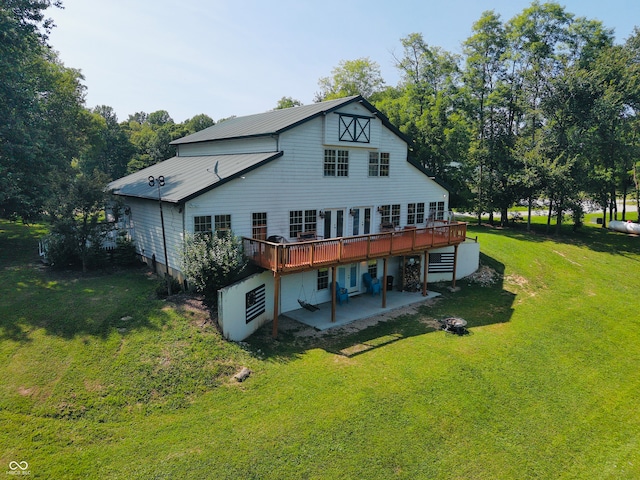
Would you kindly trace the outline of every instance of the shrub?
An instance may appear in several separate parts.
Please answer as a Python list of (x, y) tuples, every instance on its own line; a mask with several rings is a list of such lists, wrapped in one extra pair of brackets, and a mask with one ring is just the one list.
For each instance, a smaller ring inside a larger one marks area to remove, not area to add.
[(232, 282), (245, 267), (247, 263), (243, 250), (242, 240), (230, 232), (222, 234), (186, 236), (183, 255), (183, 271), (191, 287), (203, 294), (209, 303), (215, 304), (218, 290)]
[(113, 263), (118, 266), (130, 266), (136, 264), (138, 260), (134, 241), (127, 237), (127, 231), (119, 231), (116, 240), (116, 247), (112, 255)]

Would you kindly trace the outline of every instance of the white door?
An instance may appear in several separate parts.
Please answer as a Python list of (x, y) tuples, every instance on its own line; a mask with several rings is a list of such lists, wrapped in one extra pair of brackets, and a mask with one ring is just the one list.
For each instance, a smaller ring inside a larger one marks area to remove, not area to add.
[(347, 289), (349, 293), (353, 293), (359, 291), (359, 264), (351, 264), (337, 267), (337, 280), (341, 287)]
[(324, 239), (343, 237), (344, 235), (345, 213), (344, 209), (326, 209), (323, 211), (324, 215)]
[(366, 235), (371, 233), (371, 219), (373, 208), (371, 207), (355, 207), (350, 210), (351, 233), (353, 236), (362, 235)]

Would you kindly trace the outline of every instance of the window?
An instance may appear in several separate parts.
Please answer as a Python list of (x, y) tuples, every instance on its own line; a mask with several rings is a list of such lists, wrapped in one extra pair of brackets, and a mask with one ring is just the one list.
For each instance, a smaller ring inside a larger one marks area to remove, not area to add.
[(319, 269), (317, 273), (317, 288), (318, 292), (320, 290), (327, 289), (329, 285), (329, 270), (326, 268), (322, 269)]
[(305, 210), (304, 215), (304, 219), (303, 232), (312, 231), (317, 231), (317, 214), (316, 210)]
[(441, 202), (430, 202), (429, 207), (429, 221), (436, 220), (444, 220), (444, 214), (445, 204), (442, 200)]
[(408, 205), (407, 224), (410, 225), (420, 224), (424, 222), (424, 218), (425, 206), (424, 202), (420, 203), (409, 203)]
[(391, 217), (391, 221), (395, 227), (399, 226), (400, 224), (400, 206), (401, 205), (397, 204), (396, 205), (392, 205)]
[(317, 229), (317, 210), (297, 210), (295, 211), (290, 211), (290, 238), (297, 238), (301, 232), (316, 231)]
[(324, 176), (327, 177), (329, 176), (348, 177), (349, 157), (349, 152), (346, 150), (337, 150), (325, 149), (324, 154)]
[(389, 177), (389, 153), (381, 152), (382, 153), (374, 152), (369, 152), (369, 176)]
[(384, 205), (380, 206), (378, 210), (381, 215), (381, 224), (391, 224), (395, 227), (399, 226), (400, 222), (400, 207), (399, 203), (394, 205)]
[(393, 224), (394, 227), (398, 227), (400, 224), (400, 204), (395, 204), (393, 205), (384, 205), (379, 208), (381, 215), (381, 224)]
[(370, 123), (371, 117), (367, 117), (354, 115), (339, 114), (339, 140), (341, 141), (363, 143), (369, 143), (370, 139)]
[(377, 278), (377, 260), (369, 260), (368, 263), (367, 269), (372, 278)]
[(267, 236), (267, 212), (262, 212), (258, 213), (252, 213), (252, 237), (256, 239), (262, 240), (266, 240)]
[(212, 219), (210, 215), (206, 216), (194, 216), (194, 234), (212, 233)]
[(231, 231), (231, 215), (215, 215), (214, 220), (214, 226), (216, 232), (227, 232)]

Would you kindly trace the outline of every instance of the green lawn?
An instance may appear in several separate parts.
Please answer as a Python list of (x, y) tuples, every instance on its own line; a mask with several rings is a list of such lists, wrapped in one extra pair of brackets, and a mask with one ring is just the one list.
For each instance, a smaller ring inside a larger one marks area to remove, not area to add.
[[(0, 473), (12, 462), (28, 461), (31, 478), (58, 478), (425, 479), (621, 479), (640, 478), (640, 318), (637, 301), (640, 290), (640, 238), (609, 232), (590, 225), (573, 235), (569, 227), (558, 237), (547, 237), (540, 230), (470, 228), (470, 236), (479, 235), (483, 262), (502, 274), (502, 281), (489, 288), (460, 280), (461, 291), (452, 294), (442, 285), (443, 298), (417, 315), (405, 316), (351, 335), (305, 340), (282, 334), (276, 342), (269, 339), (269, 325), (242, 346), (224, 341), (199, 313), (154, 298), (156, 284), (143, 269), (87, 275), (51, 272), (38, 266), (34, 243), (44, 229), (0, 222)], [(472, 335), (459, 337), (432, 330), (424, 320), (455, 315), (467, 319)], [(231, 377), (243, 365), (254, 371), (247, 381), (238, 385)]]

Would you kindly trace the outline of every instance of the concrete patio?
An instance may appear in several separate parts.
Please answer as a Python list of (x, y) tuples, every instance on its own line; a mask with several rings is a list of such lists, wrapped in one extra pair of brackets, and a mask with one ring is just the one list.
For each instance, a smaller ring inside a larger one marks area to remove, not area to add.
[(302, 308), (281, 314), (280, 317), (287, 317), (321, 331), (346, 325), (355, 321), (379, 315), (414, 304), (420, 303), (438, 297), (440, 293), (428, 291), (427, 296), (423, 296), (421, 292), (387, 291), (386, 308), (381, 308), (382, 300), (380, 295), (362, 294), (350, 297), (348, 302), (341, 305), (336, 305), (336, 321), (331, 323), (331, 301), (317, 305), (318, 310), (312, 311)]

